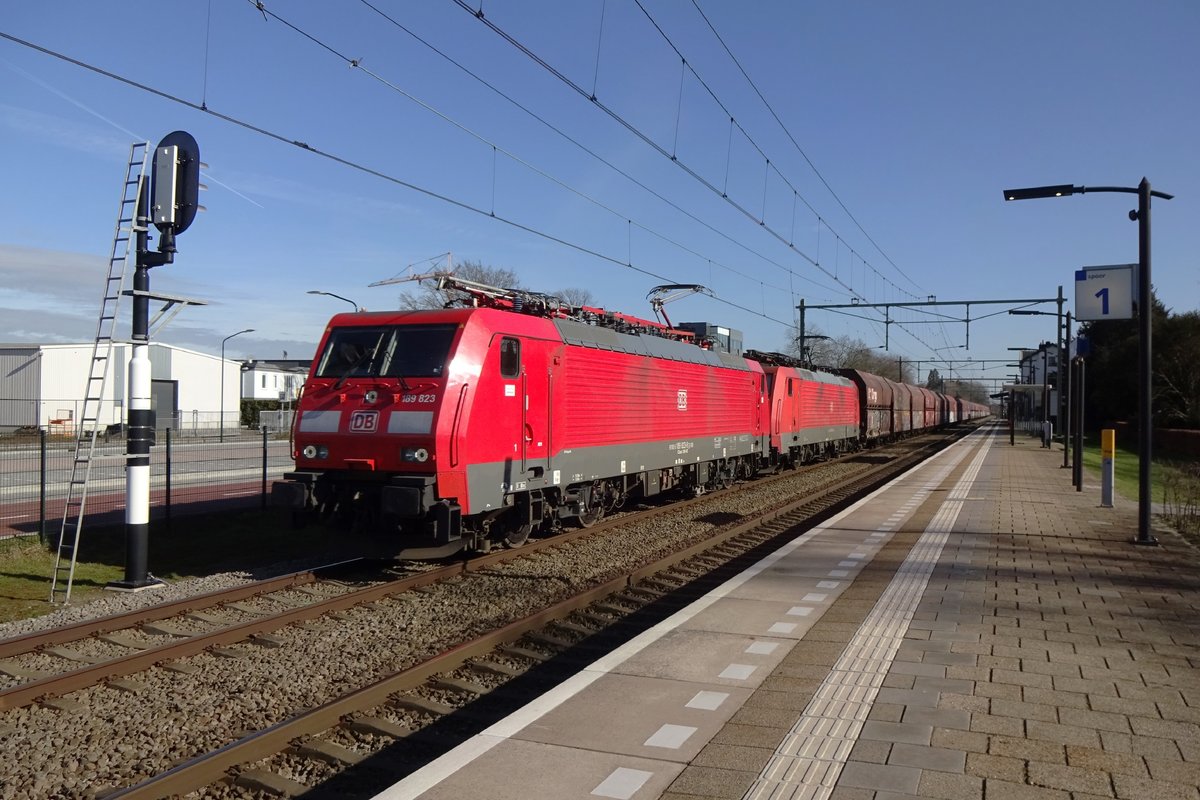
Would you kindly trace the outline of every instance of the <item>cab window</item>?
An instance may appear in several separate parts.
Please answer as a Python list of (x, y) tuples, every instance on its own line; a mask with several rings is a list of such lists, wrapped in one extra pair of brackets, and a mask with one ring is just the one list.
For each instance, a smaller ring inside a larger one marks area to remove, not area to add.
[(500, 344), (500, 375), (505, 378), (515, 378), (519, 376), (521, 363), (520, 358), (520, 342), (517, 338), (503, 337)]
[(332, 330), (315, 372), (316, 377), (348, 378), (353, 377), (440, 377), (444, 374), (456, 328), (452, 325), (402, 325), (398, 326), (351, 326)]

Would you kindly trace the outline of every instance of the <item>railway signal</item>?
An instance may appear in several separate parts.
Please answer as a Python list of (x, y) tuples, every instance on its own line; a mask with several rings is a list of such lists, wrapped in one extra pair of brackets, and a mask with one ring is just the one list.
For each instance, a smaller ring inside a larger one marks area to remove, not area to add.
[[(125, 293), (132, 297), (132, 355), (129, 368), (126, 456), (126, 555), (124, 579), (107, 585), (110, 590), (137, 591), (162, 584), (148, 573), (150, 474), (150, 449), (155, 443), (156, 420), (151, 401), (151, 383), (149, 302), (153, 299), (165, 300), (170, 304), (195, 302), (153, 295), (150, 290), (149, 269), (172, 263), (176, 252), (175, 237), (190, 226), (200, 206), (198, 202), (200, 161), (199, 147), (194, 138), (184, 131), (175, 131), (162, 139), (155, 149), (153, 160), (153, 184), (147, 188), (145, 175), (141, 177), (136, 222), (136, 256), (133, 289)], [(160, 233), (157, 250), (149, 250), (148, 232), (151, 222)]]

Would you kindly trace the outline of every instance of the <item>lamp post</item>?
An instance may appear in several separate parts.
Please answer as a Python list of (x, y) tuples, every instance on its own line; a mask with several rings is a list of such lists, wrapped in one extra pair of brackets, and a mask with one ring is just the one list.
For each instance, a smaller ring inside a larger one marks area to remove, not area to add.
[(1138, 374), (1138, 399), (1139, 427), (1138, 431), (1139, 475), (1138, 530), (1135, 544), (1156, 545), (1158, 540), (1150, 532), (1152, 433), (1153, 429), (1152, 408), (1152, 314), (1150, 226), (1151, 196), (1169, 200), (1174, 195), (1152, 190), (1149, 181), (1144, 177), (1136, 188), (1108, 186), (1092, 187), (1060, 185), (1004, 190), (1005, 201), (1042, 198), (1101, 192), (1130, 193), (1138, 195), (1138, 210), (1129, 212), (1130, 219), (1139, 222), (1139, 271), (1137, 296), (1139, 343)]
[(245, 329), (232, 334), (224, 338), (221, 343), (220, 372), (220, 399), (219, 442), (224, 442), (224, 407), (225, 363), (225, 346), (227, 341), (232, 338), (245, 333), (254, 332), (255, 329)]
[(320, 295), (329, 296), (351, 304), (356, 312), (363, 310), (354, 301), (339, 295), (329, 292), (318, 290), (309, 290), (305, 293), (312, 295)]

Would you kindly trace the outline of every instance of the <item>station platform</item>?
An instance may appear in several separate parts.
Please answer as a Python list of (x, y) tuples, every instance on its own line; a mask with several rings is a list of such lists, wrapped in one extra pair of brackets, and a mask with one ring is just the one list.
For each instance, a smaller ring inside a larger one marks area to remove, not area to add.
[(1098, 484), (1076, 493), (1059, 450), (1042, 449), (1039, 440), (987, 425), (826, 523), (813, 529), (533, 702), (380, 794), (379, 800), (489, 798), (495, 800), (766, 798), (1082, 800), (1086, 798), (1200, 798), (1200, 582), (1197, 551), (1170, 531), (1158, 531), (1160, 547), (1135, 546), (1136, 504), (1119, 499), (1115, 508), (1101, 508)]

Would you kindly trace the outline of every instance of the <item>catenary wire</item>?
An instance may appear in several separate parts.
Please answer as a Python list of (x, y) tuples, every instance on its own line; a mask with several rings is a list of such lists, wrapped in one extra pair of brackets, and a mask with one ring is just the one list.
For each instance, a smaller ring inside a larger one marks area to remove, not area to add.
[(796, 149), (818, 179), (858, 229), (892, 267), (915, 287), (924, 291), (923, 287), (918, 284), (896, 264), (865, 229), (841, 199), (814, 164), (757, 86), (701, 8), (697, 0), (692, 0), (693, 5), (717, 40)]
[(784, 264), (724, 232), (690, 212), (634, 176), (608, 160), (566, 132), (416, 33), (382, 10), (368, 0), (358, 0), (364, 5), (413, 39), (448, 62), (515, 107), (597, 161), (675, 210), (732, 244), (762, 260), (788, 273), (823, 290), (833, 292), (837, 290), (793, 270)]
[[(693, 65), (687, 58), (662, 27), (648, 11), (640, 0), (634, 0), (634, 3), (654, 28), (676, 55), (686, 64), (688, 69), (713, 100), (745, 136), (747, 140), (759, 155), (766, 160), (768, 170), (771, 166), (771, 159), (767, 154), (757, 143), (745, 128), (739, 123), (734, 122), (735, 119), (732, 113), (704, 78), (698, 73)], [(776, 166), (775, 172), (794, 193), (798, 191), (791, 181), (788, 180)], [(840, 240), (845, 241), (843, 237), (834, 232), (835, 236)], [(872, 270), (876, 269), (863, 259), (862, 259)], [(912, 281), (905, 276), (906, 279)]]
[[(0, 37), (160, 98), (195, 110), (278, 142), (291, 145), (351, 169), (365, 173), (467, 211), (497, 220), (509, 226), (617, 266), (623, 267), (662, 281), (670, 281), (674, 279), (633, 264), (631, 259), (625, 260), (579, 244), (515, 220), (504, 217), (349, 159), (313, 146), (299, 139), (293, 139), (236, 117), (215, 110), (203, 103), (199, 104), (162, 90), (4, 32), (0, 30)], [(713, 296), (719, 303), (784, 326), (792, 327), (794, 323), (777, 318), (724, 298)], [(910, 331), (905, 331), (917, 341), (929, 346)], [(324, 48), (336, 54), (334, 50), (322, 44)]]
[[(281, 143), (294, 146), (314, 155), (405, 188), (464, 210), (492, 219), (519, 230), (613, 265), (626, 268), (664, 282), (676, 282), (672, 278), (555, 235), (410, 182), (339, 155), (313, 146), (301, 140), (294, 139), (186, 99), (1, 31), (2, 38), (168, 101), (178, 104)], [(754, 316), (789, 327), (793, 324), (718, 296), (712, 298), (722, 304)]]
[[(462, 0), (452, 0), (453, 3), (481, 22), (490, 30), (507, 42), (569, 88), (586, 99), (632, 135), (673, 163), (711, 192), (718, 196), (788, 248), (799, 255), (848, 292), (853, 297), (866, 298), (853, 290), (834, 273), (799, 248), (771, 226), (767, 225), (752, 212), (680, 159), (672, 157), (670, 153), (647, 134), (598, 99), (504, 29), (487, 18), (482, 9), (475, 9)], [(916, 295), (902, 289), (859, 256), (876, 275), (897, 291), (915, 299)], [(932, 347), (907, 329), (908, 334), (926, 347)], [(753, 143), (747, 133), (738, 125), (739, 130)], [(736, 120), (730, 115), (731, 126), (737, 125)], [(709, 90), (710, 94), (719, 105), (719, 99)], [(805, 204), (816, 214), (815, 210), (804, 200)], [(890, 322), (903, 328), (902, 323)], [(830, 228), (837, 239), (842, 239)], [(797, 197), (801, 195), (792, 187)], [(761, 149), (754, 145), (761, 154)]]

